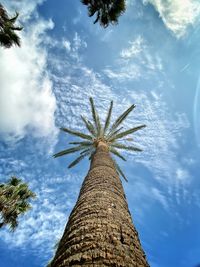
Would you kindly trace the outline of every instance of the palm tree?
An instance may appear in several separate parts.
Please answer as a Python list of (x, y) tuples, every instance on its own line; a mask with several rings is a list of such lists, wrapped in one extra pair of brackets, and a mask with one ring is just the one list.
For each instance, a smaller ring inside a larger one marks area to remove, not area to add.
[(111, 24), (116, 24), (118, 23), (118, 19), (121, 14), (125, 12), (125, 0), (81, 0), (81, 1), (83, 4), (88, 6), (88, 14), (91, 18), (96, 12), (96, 18), (94, 22), (94, 24), (98, 22), (99, 20), (100, 25), (104, 27), (104, 28), (108, 26), (111, 22)]
[(0, 2), (0, 45), (6, 48), (10, 48), (13, 44), (14, 45), (20, 46), (20, 39), (18, 35), (17, 35), (15, 31), (20, 31), (24, 28), (21, 27), (18, 27), (14, 25), (17, 19), (19, 14), (17, 12), (16, 15), (14, 17), (10, 18), (9, 17), (6, 10), (5, 9)]
[(8, 181), (9, 182), (4, 184), (0, 184), (0, 216), (1, 214), (0, 223), (0, 228), (1, 228), (6, 225), (9, 225), (11, 230), (15, 230), (18, 225), (18, 219), (19, 215), (26, 213), (31, 207), (31, 206), (28, 202), (31, 198), (35, 198), (35, 194), (29, 189), (27, 184), (22, 182), (21, 180), (15, 177), (10, 177), (12, 178)]
[(68, 167), (70, 168), (74, 166), (87, 156), (91, 159), (90, 169), (82, 185), (78, 199), (76, 204), (72, 211), (62, 237), (60, 241), (54, 258), (49, 266), (53, 267), (70, 266), (113, 266), (120, 267), (149, 266), (139, 240), (138, 234), (133, 224), (126, 199), (122, 184), (120, 178), (120, 174), (126, 181), (127, 179), (117, 163), (110, 154), (117, 156), (123, 160), (126, 159), (120, 154), (119, 150), (123, 149), (131, 151), (141, 151), (141, 149), (134, 146), (128, 146), (120, 142), (121, 139), (145, 127), (145, 125), (137, 126), (124, 131), (121, 124), (135, 107), (135, 105), (131, 105), (122, 115), (117, 118), (111, 126), (110, 125), (113, 102), (111, 101), (109, 110), (104, 124), (101, 123), (92, 98), (90, 100), (93, 122), (82, 116), (80, 116), (87, 129), (89, 134), (83, 133), (66, 128), (61, 128), (61, 130), (72, 135), (82, 138), (84, 141), (69, 142), (74, 146), (55, 154), (54, 158), (76, 152), (80, 152), (79, 157), (74, 160)]

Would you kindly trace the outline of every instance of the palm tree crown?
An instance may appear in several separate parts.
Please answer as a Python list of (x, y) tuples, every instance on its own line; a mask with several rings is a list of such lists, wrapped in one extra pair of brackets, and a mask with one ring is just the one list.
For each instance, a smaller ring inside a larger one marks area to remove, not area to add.
[(6, 225), (6, 224), (10, 225), (11, 230), (15, 230), (18, 224), (18, 216), (27, 212), (31, 207), (31, 206), (28, 202), (31, 198), (35, 198), (36, 195), (29, 189), (27, 184), (22, 182), (21, 180), (15, 177), (11, 177), (11, 179), (7, 182), (9, 183), (1, 184), (0, 185), (0, 228)]
[[(110, 124), (111, 120), (111, 115), (113, 107), (113, 101), (111, 101), (107, 116), (104, 124), (101, 123), (92, 98), (90, 98), (90, 102), (92, 114), (93, 122), (87, 119), (83, 115), (81, 118), (85, 125), (89, 133), (87, 134), (66, 128), (59, 128), (63, 131), (70, 134), (78, 137), (84, 139), (83, 141), (70, 142), (70, 144), (75, 146), (54, 154), (54, 158), (76, 152), (80, 152), (79, 157), (74, 160), (68, 167), (69, 168), (74, 166), (87, 156), (91, 159), (97, 147), (100, 142), (105, 144), (110, 152), (114, 155), (122, 159), (122, 160), (126, 160), (120, 153), (118, 150), (123, 150), (121, 149), (132, 151), (142, 151), (141, 149), (134, 146), (127, 146), (119, 141), (126, 136), (131, 134), (145, 127), (147, 125), (142, 125), (131, 128), (124, 131), (121, 124), (135, 107), (135, 105), (132, 105), (115, 120), (113, 124)], [(127, 181), (126, 177), (115, 160), (113, 159), (117, 172)], [(125, 139), (129, 141), (132, 139)]]
[(88, 14), (90, 17), (96, 14), (96, 18), (94, 22), (94, 24), (98, 22), (99, 20), (100, 25), (104, 27), (105, 28), (110, 24), (114, 24), (118, 23), (118, 18), (124, 11), (125, 13), (125, 0), (81, 0), (81, 1), (83, 4), (88, 6)]
[(14, 17), (10, 18), (9, 17), (6, 10), (5, 9), (0, 2), (0, 45), (6, 48), (10, 48), (13, 44), (14, 45), (20, 46), (20, 40), (19, 36), (14, 32), (16, 31), (20, 31), (24, 28), (21, 27), (18, 27), (14, 25), (17, 19), (19, 14), (17, 12), (16, 15)]

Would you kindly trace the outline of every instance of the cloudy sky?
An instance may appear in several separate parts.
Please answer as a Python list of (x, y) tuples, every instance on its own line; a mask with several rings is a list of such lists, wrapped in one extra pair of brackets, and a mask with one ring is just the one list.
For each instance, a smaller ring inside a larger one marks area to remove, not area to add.
[(114, 100), (113, 119), (132, 103), (136, 104), (136, 108), (124, 126), (133, 126), (145, 123), (147, 127), (135, 135), (133, 143), (145, 150), (139, 154), (127, 154), (128, 163), (119, 162), (130, 182), (124, 184), (130, 210), (151, 267), (196, 267), (200, 262), (200, 173), (199, 169), (200, 159), (200, 6), (199, 0), (128, 0), (126, 13), (120, 18), (118, 25), (103, 29), (98, 25), (93, 23), (94, 18), (88, 18), (86, 8), (79, 1), (69, 0), (17, 0), (3, 0), (2, 3), (12, 15), (17, 10), (20, 14), (20, 22), (24, 28), (20, 34), (22, 43), (21, 48), (0, 49), (0, 180), (5, 181), (13, 174), (25, 180), (37, 195), (37, 199), (32, 203), (33, 209), (20, 219), (20, 225), (14, 234), (5, 229), (0, 232), (0, 261), (2, 267), (44, 267), (53, 254), (55, 245), (61, 236), (68, 217), (77, 197), (82, 182), (90, 164), (87, 159), (77, 167), (68, 171), (67, 165), (74, 156), (53, 159), (52, 154), (66, 147), (71, 137), (59, 132), (59, 126), (67, 126), (76, 129), (82, 130), (80, 114), (89, 115), (89, 96), (93, 97), (103, 119), (110, 100)]

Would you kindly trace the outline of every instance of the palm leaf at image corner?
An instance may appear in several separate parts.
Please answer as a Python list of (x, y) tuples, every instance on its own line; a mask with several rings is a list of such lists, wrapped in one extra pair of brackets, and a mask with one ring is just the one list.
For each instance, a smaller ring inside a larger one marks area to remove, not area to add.
[(20, 46), (21, 45), (20, 38), (16, 33), (16, 31), (20, 31), (24, 28), (22, 27), (16, 26), (14, 25), (17, 19), (19, 14), (17, 12), (16, 15), (13, 17), (11, 18), (10, 19), (6, 10), (0, 2), (0, 46), (2, 46), (5, 48), (9, 48), (14, 45)]

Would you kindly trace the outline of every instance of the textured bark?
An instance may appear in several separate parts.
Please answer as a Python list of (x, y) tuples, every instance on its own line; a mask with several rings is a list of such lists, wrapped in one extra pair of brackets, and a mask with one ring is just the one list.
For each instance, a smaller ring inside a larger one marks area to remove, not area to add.
[(60, 242), (55, 256), (50, 267), (58, 267), (71, 266), (76, 267), (80, 266), (97, 267), (103, 266), (122, 267), (145, 267), (149, 266), (141, 246), (137, 232), (133, 225), (121, 181), (115, 169), (114, 164), (107, 150), (106, 146), (100, 144), (97, 148), (96, 152), (92, 159), (90, 169), (82, 185), (77, 202), (71, 213), (62, 238)]

